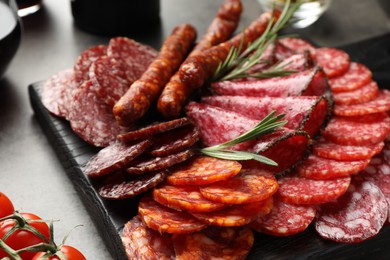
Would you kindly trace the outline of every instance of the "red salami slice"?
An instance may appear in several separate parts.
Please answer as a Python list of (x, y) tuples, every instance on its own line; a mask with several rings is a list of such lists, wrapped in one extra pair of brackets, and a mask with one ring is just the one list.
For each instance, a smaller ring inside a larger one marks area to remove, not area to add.
[(207, 225), (201, 222), (192, 216), (188, 213), (183, 211), (177, 211), (164, 206), (153, 200), (151, 196), (147, 195), (142, 198), (139, 203), (138, 211), (141, 218), (148, 227), (154, 229), (160, 233), (181, 234), (190, 233), (194, 232), (199, 231), (207, 227)]
[(253, 96), (260, 97), (269, 96), (273, 97), (292, 96), (301, 96), (299, 95), (309, 96), (313, 95), (318, 96), (326, 95), (330, 90), (328, 82), (322, 69), (315, 67), (315, 68), (293, 74), (288, 76), (271, 78), (269, 79), (252, 80), (242, 81), (225, 81), (213, 83), (211, 87), (212, 92), (218, 95), (247, 96)]
[(367, 84), (356, 90), (354, 90), (346, 92), (334, 93), (333, 96), (336, 105), (348, 105), (359, 104), (367, 102), (374, 99), (378, 96), (379, 89), (377, 83), (373, 81), (372, 81)]
[(302, 52), (308, 51), (312, 54), (315, 54), (316, 50), (316, 49), (312, 44), (301, 38), (282, 38), (278, 40), (279, 43), (299, 53), (304, 53)]
[(202, 103), (220, 107), (227, 110), (236, 112), (253, 119), (260, 120), (273, 111), (275, 111), (279, 114), (283, 113), (285, 115), (283, 119), (288, 121), (285, 127), (291, 129), (300, 129), (304, 130), (313, 136), (318, 132), (324, 123), (327, 116), (330, 115), (330, 107), (327, 100), (322, 97), (311, 96), (291, 97), (257, 97), (235, 96), (211, 96), (202, 98)]
[(106, 147), (102, 149), (88, 161), (83, 171), (88, 177), (98, 177), (110, 174), (117, 170), (124, 168), (127, 165), (135, 158), (144, 152), (152, 143), (150, 140), (144, 140), (137, 143), (131, 144), (126, 144), (118, 142)]
[(338, 242), (347, 243), (358, 243), (377, 235), (387, 218), (388, 210), (388, 205), (385, 197), (379, 188), (371, 182), (367, 181), (360, 182), (353, 181), (345, 195), (333, 202), (321, 205), (318, 209), (318, 213), (315, 222), (315, 228), (321, 237)]
[(328, 78), (333, 78), (341, 75), (348, 71), (350, 64), (350, 60), (349, 55), (345, 52), (339, 49), (333, 48), (318, 48), (315, 52), (315, 59), (317, 62), (317, 64), (323, 68)]
[(282, 68), (287, 71), (292, 71), (301, 72), (306, 70), (312, 68), (314, 64), (308, 53), (305, 53), (301, 54), (296, 54), (289, 57), (281, 61), (278, 65), (278, 67)]
[(330, 79), (329, 82), (333, 93), (345, 92), (349, 91), (353, 91), (362, 87), (370, 82), (372, 78), (372, 74), (370, 70), (365, 66), (361, 63), (351, 62), (350, 66), (347, 72), (337, 77)]
[(83, 85), (78, 88), (74, 96), (74, 100), (69, 115), (70, 124), (74, 132), (80, 136), (85, 141), (97, 147), (105, 147), (112, 143), (116, 142), (116, 136), (128, 129), (120, 127), (117, 123), (113, 115), (111, 107), (105, 103), (97, 96), (96, 92), (91, 89), (93, 85), (91, 81), (86, 81)]
[(107, 46), (103, 45), (98, 45), (85, 50), (80, 55), (77, 59), (74, 66), (74, 70), (75, 80), (77, 84), (78, 85), (82, 85), (84, 81), (88, 81), (89, 79), (89, 69), (93, 62), (100, 57), (106, 55), (107, 53)]
[(370, 158), (366, 159), (350, 161), (342, 161), (330, 159), (319, 157), (315, 155), (310, 155), (306, 161), (301, 165), (299, 166), (297, 170), (300, 176), (312, 179), (324, 180), (347, 176), (354, 174), (364, 169), (368, 165)]
[(342, 116), (358, 116), (376, 113), (385, 112), (390, 110), (390, 91), (386, 90), (379, 90), (379, 92), (378, 96), (374, 99), (370, 101), (364, 103), (352, 105), (336, 105), (334, 108), (334, 114)]
[(167, 179), (168, 183), (175, 185), (203, 185), (213, 183), (218, 181), (225, 180), (234, 176), (240, 172), (241, 168), (241, 164), (235, 161), (224, 160), (211, 157), (203, 156), (196, 156), (188, 161), (181, 164), (173, 170), (171, 175)]
[(100, 97), (106, 103), (110, 106), (113, 107), (116, 102), (125, 94), (128, 89), (130, 85), (129, 81), (126, 79), (125, 70), (120, 63), (116, 60), (108, 56), (104, 56), (97, 59), (91, 66), (89, 72), (91, 81), (93, 82), (93, 88)]
[(175, 186), (167, 184), (162, 185), (153, 190), (153, 197), (156, 201), (165, 206), (178, 210), (184, 210), (192, 212), (206, 212), (218, 210), (228, 207), (230, 205), (222, 203), (211, 201), (204, 198), (201, 194), (198, 186), (190, 185), (185, 186), (183, 185), (179, 186), (177, 185)]
[(274, 205), (270, 214), (260, 217), (250, 224), (253, 229), (259, 232), (275, 236), (286, 236), (293, 235), (299, 233), (303, 231), (307, 228), (314, 218), (316, 213), (315, 207), (311, 205), (295, 205), (283, 202), (276, 199), (274, 201)]
[(278, 184), (274, 176), (270, 172), (260, 169), (258, 170), (252, 169), (242, 169), (240, 173), (232, 178), (206, 186), (201, 186), (199, 189), (202, 195), (207, 199), (218, 202), (232, 204), (238, 204), (247, 203), (265, 200), (274, 194), (278, 188)]
[(376, 144), (364, 146), (344, 145), (336, 144), (332, 142), (328, 141), (322, 139), (318, 142), (314, 144), (313, 149), (313, 154), (314, 154), (320, 157), (342, 161), (348, 161), (369, 159), (380, 152), (384, 146), (383, 142)]
[(161, 234), (147, 227), (142, 221), (139, 216), (136, 216), (126, 223), (121, 234), (122, 243), (124, 247), (126, 254), (129, 259), (148, 260), (152, 259), (173, 260), (175, 259), (175, 252), (174, 250), (171, 236), (167, 234)]
[(277, 61), (283, 61), (296, 54), (298, 53), (294, 50), (286, 46), (279, 41), (278, 40), (275, 44), (275, 57)]
[(352, 117), (344, 117), (336, 116), (331, 119), (328, 125), (323, 133), (324, 138), (338, 144), (347, 145), (369, 145), (376, 144), (385, 140), (390, 131), (390, 120), (389, 116), (385, 113), (378, 113), (376, 114), (371, 114), (362, 116)]
[(229, 227), (236, 226), (242, 226), (247, 224), (255, 220), (257, 218), (269, 214), (273, 206), (273, 199), (274, 198), (270, 197), (264, 201), (244, 204), (239, 204), (228, 207), (228, 208), (217, 211), (200, 213), (195, 213), (191, 212), (192, 215), (198, 219), (210, 225)]
[(126, 173), (120, 172), (115, 173), (111, 175), (100, 185), (99, 190), (99, 195), (103, 198), (111, 200), (127, 199), (143, 193), (153, 188), (163, 181), (167, 176), (169, 172), (167, 171), (160, 171), (158, 172), (153, 172), (145, 174), (131, 178), (126, 175)]
[(343, 195), (347, 190), (349, 186), (351, 180), (350, 176), (345, 177), (326, 180), (315, 180), (296, 176), (290, 177), (283, 177), (278, 180), (279, 184), (279, 189), (277, 195), (280, 199), (282, 201), (293, 204), (306, 204), (310, 205), (317, 204), (322, 204), (336, 199)]
[(196, 233), (181, 235), (173, 235), (172, 238), (177, 259), (179, 260), (190, 259), (245, 259), (252, 247), (254, 240), (253, 232), (247, 227), (230, 228), (208, 227), (208, 228)]

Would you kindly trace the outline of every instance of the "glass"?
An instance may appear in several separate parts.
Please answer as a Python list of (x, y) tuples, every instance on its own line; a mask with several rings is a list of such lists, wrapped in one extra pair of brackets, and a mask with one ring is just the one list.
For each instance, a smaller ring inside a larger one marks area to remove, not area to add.
[(36, 12), (41, 8), (42, 0), (16, 0), (19, 10), (18, 9), (18, 14), (21, 18), (22, 17), (32, 14)]
[(3, 76), (11, 61), (16, 53), (21, 41), (21, 23), (17, 13), (18, 9), (14, 0), (0, 0), (0, 78)]
[[(331, 3), (331, 0), (303, 0), (301, 5), (294, 15), (291, 22), (293, 27), (298, 28), (304, 28), (314, 23), (329, 7)], [(258, 0), (263, 10), (266, 11), (273, 10), (271, 9), (275, 6), (276, 9), (282, 9), (286, 1), (284, 0)], [(292, 3), (297, 1), (292, 0)]]

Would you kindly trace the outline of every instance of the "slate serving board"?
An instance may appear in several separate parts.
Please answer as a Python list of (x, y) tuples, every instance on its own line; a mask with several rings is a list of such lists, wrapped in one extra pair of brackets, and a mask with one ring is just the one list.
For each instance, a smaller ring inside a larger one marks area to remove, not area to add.
[[(43, 82), (38, 82), (30, 85), (28, 89), (31, 104), (36, 117), (78, 193), (88, 211), (91, 215), (114, 259), (123, 260), (126, 256), (121, 243), (120, 234), (123, 225), (137, 213), (138, 197), (122, 201), (107, 201), (100, 198), (94, 185), (82, 172), (82, 166), (99, 150), (86, 143), (73, 133), (67, 121), (51, 115), (42, 104), (40, 97), (40, 93)], [(372, 239), (355, 245), (343, 244), (325, 240), (317, 235), (314, 228), (310, 226), (306, 231), (296, 235), (287, 237), (274, 237), (255, 233), (255, 242), (248, 259), (384, 259), (390, 259), (390, 226), (384, 227), (378, 235)], [(390, 84), (390, 33), (346, 46), (339, 47), (351, 55), (351, 60), (363, 63), (372, 70), (374, 78), (382, 88), (389, 88)]]

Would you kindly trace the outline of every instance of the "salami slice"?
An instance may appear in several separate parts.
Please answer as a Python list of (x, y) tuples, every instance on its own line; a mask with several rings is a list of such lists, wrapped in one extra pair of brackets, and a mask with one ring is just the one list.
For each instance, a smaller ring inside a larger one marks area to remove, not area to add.
[(312, 44), (305, 40), (301, 38), (294, 38), (290, 37), (288, 38), (282, 38), (278, 40), (278, 42), (286, 47), (299, 53), (303, 53), (307, 51), (308, 51), (312, 54), (315, 54), (316, 50), (316, 49)]
[(353, 91), (362, 87), (370, 82), (372, 78), (372, 72), (364, 65), (360, 63), (355, 62), (351, 62), (349, 69), (343, 74), (337, 77), (335, 77), (329, 80), (329, 83), (331, 87), (332, 92), (335, 93)]
[(173, 235), (172, 238), (177, 260), (194, 259), (245, 259), (253, 246), (254, 240), (253, 232), (247, 227), (228, 228), (212, 227), (208, 227), (208, 228), (196, 233), (181, 235)]
[(370, 101), (364, 103), (352, 105), (336, 105), (334, 108), (334, 114), (342, 116), (360, 116), (369, 114), (378, 113), (389, 111), (390, 111), (390, 91), (386, 90), (379, 90), (379, 92), (378, 96), (374, 99)]
[(206, 186), (202, 186), (199, 188), (202, 195), (207, 199), (218, 202), (232, 204), (238, 204), (247, 203), (265, 200), (274, 194), (278, 188), (278, 184), (274, 176), (269, 172), (261, 169), (257, 170), (254, 168), (249, 169), (242, 169), (240, 173), (232, 178)]
[(260, 217), (250, 224), (250, 227), (259, 232), (275, 236), (287, 236), (296, 234), (301, 232), (305, 230), (313, 220), (316, 214), (316, 208), (312, 205), (295, 205), (283, 202), (277, 199), (274, 199), (274, 205), (270, 214)]
[(315, 59), (317, 62), (317, 64), (323, 68), (328, 78), (333, 78), (341, 75), (348, 71), (350, 64), (350, 59), (349, 55), (345, 52), (339, 49), (333, 48), (317, 48), (315, 52)]
[(298, 53), (296, 51), (286, 46), (279, 41), (278, 40), (275, 44), (275, 57), (277, 61), (283, 61)]
[(153, 190), (153, 197), (156, 201), (165, 206), (178, 210), (184, 210), (192, 212), (206, 212), (219, 210), (228, 207), (229, 205), (224, 203), (216, 202), (209, 200), (203, 197), (199, 190), (199, 186), (190, 185), (182, 186), (165, 184), (161, 185)]
[(175, 185), (203, 185), (212, 183), (230, 178), (236, 175), (240, 172), (241, 168), (241, 164), (235, 161), (224, 160), (211, 157), (203, 156), (197, 156), (179, 165), (173, 170), (171, 175), (167, 179), (168, 183)]
[(165, 179), (169, 173), (168, 171), (164, 170), (165, 171), (153, 172), (131, 178), (124, 173), (120, 171), (111, 175), (100, 185), (99, 190), (99, 195), (103, 198), (111, 200), (127, 199), (143, 193), (155, 187)]
[(116, 142), (116, 136), (126, 130), (128, 131), (131, 128), (125, 128), (121, 127), (117, 124), (112, 112), (112, 109), (97, 96), (96, 92), (91, 89), (93, 85), (91, 81), (86, 81), (83, 85), (79, 87), (75, 93), (71, 109), (69, 113), (69, 118), (71, 127), (75, 133), (79, 135), (83, 140), (97, 147), (104, 147)]
[(149, 149), (148, 153), (154, 156), (160, 157), (169, 155), (191, 147), (200, 140), (200, 133), (197, 127), (193, 126), (194, 125), (189, 125), (163, 133), (159, 134), (155, 136), (155, 141), (151, 148)]
[(176, 259), (172, 240), (171, 235), (167, 234), (161, 234), (147, 227), (142, 221), (139, 216), (136, 216), (126, 223), (121, 234), (122, 243), (124, 247), (126, 254), (129, 259), (148, 260), (153, 259), (172, 260)]
[(217, 211), (200, 213), (195, 213), (191, 212), (192, 215), (201, 221), (210, 225), (229, 227), (236, 226), (242, 226), (247, 224), (255, 220), (257, 218), (269, 214), (273, 206), (273, 198), (269, 196), (269, 198), (261, 202), (256, 202), (244, 204), (239, 204), (228, 207), (228, 208)]
[(183, 151), (163, 157), (147, 157), (144, 159), (139, 160), (135, 160), (134, 163), (130, 163), (129, 167), (126, 169), (127, 173), (132, 174), (142, 174), (153, 171), (168, 169), (168, 168), (185, 161), (192, 157), (195, 153), (195, 151), (191, 149), (188, 149)]
[(373, 183), (369, 181), (357, 182), (359, 181), (352, 181), (346, 194), (333, 202), (321, 205), (318, 209), (318, 213), (315, 222), (315, 228), (321, 237), (338, 242), (347, 243), (358, 243), (377, 235), (387, 218), (388, 210), (388, 205), (385, 197), (379, 188)]
[(370, 159), (365, 159), (350, 161), (342, 161), (330, 159), (319, 157), (315, 155), (310, 155), (306, 161), (301, 165), (297, 168), (299, 175), (307, 178), (321, 180), (325, 180), (330, 179), (347, 176), (357, 173), (365, 168), (369, 164)]
[(144, 140), (139, 142), (131, 144), (126, 144), (118, 142), (106, 147), (102, 149), (95, 155), (90, 159), (86, 165), (83, 170), (84, 174), (90, 177), (98, 177), (107, 175), (115, 171), (123, 168), (131, 162), (135, 158), (141, 154), (152, 144), (151, 140)]
[(317, 204), (322, 204), (336, 199), (343, 195), (347, 190), (349, 186), (351, 180), (350, 176), (345, 177), (326, 180), (316, 180), (295, 176), (290, 177), (283, 177), (278, 180), (279, 184), (279, 189), (277, 195), (280, 199), (282, 201), (293, 204), (306, 204), (310, 205)]
[(362, 116), (350, 117), (344, 117), (336, 116), (331, 119), (328, 125), (323, 133), (324, 138), (338, 144), (347, 145), (369, 145), (376, 144), (385, 140), (390, 131), (390, 120), (389, 116), (385, 113), (378, 113), (376, 114), (370, 114)]
[(359, 104), (367, 102), (374, 99), (378, 96), (379, 89), (377, 83), (374, 81), (372, 81), (358, 89), (346, 92), (334, 93), (333, 96), (336, 105), (348, 105)]
[(301, 72), (311, 68), (314, 66), (313, 62), (311, 58), (308, 53), (303, 53), (301, 54), (296, 54), (289, 57), (285, 59), (278, 64), (278, 67), (282, 68), (287, 71), (292, 71)]
[(129, 142), (140, 139), (148, 138), (161, 133), (177, 128), (191, 124), (187, 117), (183, 117), (183, 118), (176, 119), (169, 121), (158, 123), (153, 124), (133, 131), (118, 135), (118, 139), (125, 142)]
[(88, 81), (89, 79), (89, 69), (93, 62), (100, 57), (106, 55), (107, 53), (107, 46), (105, 45), (98, 45), (87, 49), (82, 52), (75, 62), (73, 70), (74, 70), (75, 80), (77, 84), (78, 85), (82, 85), (84, 81)]
[(321, 140), (313, 145), (313, 154), (318, 156), (324, 158), (332, 159), (342, 161), (348, 161), (369, 159), (380, 152), (384, 146), (384, 142), (380, 142), (377, 144), (369, 145), (365, 146), (345, 145), (336, 144), (332, 142), (321, 139)]
[(194, 232), (199, 231), (207, 227), (207, 225), (201, 222), (192, 216), (188, 213), (183, 211), (178, 211), (164, 206), (153, 200), (153, 198), (149, 195), (142, 197), (139, 203), (138, 211), (141, 218), (148, 227), (154, 229), (160, 233), (181, 234), (190, 233)]

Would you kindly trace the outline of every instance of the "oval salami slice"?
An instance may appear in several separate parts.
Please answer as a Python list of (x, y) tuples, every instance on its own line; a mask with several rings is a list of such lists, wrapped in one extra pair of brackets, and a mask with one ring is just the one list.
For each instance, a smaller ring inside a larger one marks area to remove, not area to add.
[(206, 212), (218, 210), (228, 207), (230, 205), (224, 203), (216, 202), (208, 200), (202, 196), (199, 190), (199, 187), (192, 185), (182, 186), (165, 184), (161, 185), (153, 190), (153, 197), (156, 201), (165, 206), (178, 210), (184, 210), (192, 212)]
[(349, 55), (345, 52), (339, 49), (333, 48), (317, 48), (315, 52), (315, 59), (317, 62), (317, 64), (323, 68), (328, 78), (333, 78), (341, 75), (345, 73), (349, 69), (350, 63), (350, 59)]
[(374, 81), (372, 81), (367, 84), (356, 90), (354, 90), (346, 92), (334, 93), (333, 96), (336, 105), (348, 105), (359, 104), (367, 102), (374, 99), (378, 96), (379, 89), (377, 83)]
[(209, 227), (208, 228), (196, 233), (181, 235), (173, 235), (172, 239), (176, 254), (177, 260), (194, 259), (245, 259), (253, 246), (254, 240), (253, 232), (248, 227), (229, 228)]
[(377, 144), (363, 146), (345, 145), (336, 144), (332, 142), (323, 139), (313, 145), (313, 154), (318, 156), (324, 158), (332, 159), (342, 161), (348, 161), (368, 159), (377, 154), (381, 151), (384, 146), (384, 142), (380, 142)]
[(351, 62), (349, 69), (343, 74), (337, 77), (330, 79), (329, 82), (332, 92), (335, 93), (351, 91), (358, 89), (362, 87), (371, 81), (372, 77), (372, 72), (364, 65), (360, 63), (355, 62)]
[(377, 235), (387, 218), (388, 210), (388, 205), (384, 195), (376, 185), (368, 181), (359, 182), (353, 181), (345, 195), (333, 202), (321, 205), (318, 209), (318, 213), (315, 222), (315, 228), (321, 237), (337, 242), (348, 243), (358, 243)]
[(153, 172), (130, 178), (124, 173), (119, 171), (119, 172), (113, 174), (103, 181), (99, 188), (99, 195), (103, 198), (111, 200), (127, 199), (143, 193), (156, 186), (164, 180), (169, 173), (168, 171)]
[(212, 183), (230, 178), (238, 174), (241, 169), (241, 164), (235, 161), (224, 160), (206, 156), (196, 156), (190, 160), (179, 165), (173, 170), (171, 175), (167, 179), (168, 183), (175, 185), (203, 185)]
[(151, 140), (144, 140), (137, 143), (130, 144), (126, 144), (118, 142), (106, 147), (102, 149), (95, 155), (90, 159), (82, 171), (89, 177), (98, 177), (102, 176), (107, 175), (117, 170), (124, 168), (131, 161), (135, 158), (141, 154), (152, 144)]
[(188, 213), (183, 211), (178, 211), (164, 206), (153, 200), (153, 198), (149, 195), (142, 197), (139, 203), (138, 210), (139, 214), (141, 218), (148, 227), (153, 229), (161, 233), (181, 234), (194, 232), (199, 231), (207, 227), (207, 225), (201, 222), (192, 216)]
[(193, 216), (201, 221), (210, 225), (229, 227), (236, 226), (242, 226), (247, 224), (253, 221), (259, 217), (269, 214), (273, 206), (273, 198), (269, 196), (269, 198), (261, 202), (256, 202), (244, 204), (239, 204), (231, 206), (225, 209), (220, 210), (211, 212), (198, 213), (190, 212)]
[(175, 257), (175, 253), (171, 236), (168, 234), (161, 234), (147, 227), (142, 221), (139, 216), (136, 216), (126, 223), (121, 234), (122, 243), (124, 247), (126, 254), (129, 259), (148, 260), (153, 259), (172, 260), (176, 259)]
[(323, 133), (324, 138), (338, 144), (347, 145), (369, 145), (376, 144), (385, 140), (390, 131), (390, 120), (389, 116), (385, 113), (378, 113), (374, 114), (370, 114), (362, 116), (349, 117), (345, 117), (337, 116), (332, 118)]
[(283, 177), (278, 180), (279, 184), (279, 189), (277, 195), (280, 199), (282, 201), (293, 204), (306, 204), (310, 205), (317, 204), (322, 204), (336, 199), (343, 195), (347, 190), (349, 186), (351, 180), (350, 176), (339, 178), (332, 179), (328, 180), (316, 180), (300, 177), (295, 176), (291, 177)]
[(275, 236), (287, 236), (296, 234), (301, 232), (305, 230), (313, 220), (317, 211), (313, 205), (295, 205), (283, 202), (276, 199), (274, 201), (274, 205), (270, 214), (260, 217), (250, 224), (250, 227), (259, 232)]
[(279, 43), (299, 53), (304, 53), (305, 51), (309, 51), (311, 54), (315, 54), (316, 50), (316, 49), (312, 44), (305, 40), (301, 38), (296, 38), (291, 37), (287, 38), (282, 38), (278, 40)]
[(274, 176), (270, 172), (259, 169), (260, 170), (250, 169), (242, 169), (240, 173), (232, 178), (206, 186), (202, 186), (199, 188), (202, 195), (207, 199), (218, 202), (232, 204), (238, 204), (247, 203), (265, 200), (274, 194), (278, 188), (278, 184)]
[(93, 62), (100, 57), (106, 55), (107, 53), (107, 46), (105, 45), (98, 45), (93, 47), (92, 47), (83, 51), (77, 59), (74, 65), (74, 70), (75, 80), (77, 84), (78, 85), (82, 85), (85, 81), (89, 80), (89, 69)]
[(297, 173), (298, 172), (300, 176), (312, 179), (323, 180), (331, 179), (341, 177), (348, 176), (352, 174), (355, 174), (364, 169), (369, 163), (370, 159), (366, 159), (351, 161), (341, 161), (319, 157), (315, 155), (310, 155), (306, 161), (301, 165), (297, 168)]
[(379, 90), (378, 96), (374, 99), (370, 101), (364, 103), (352, 105), (336, 105), (334, 108), (334, 114), (342, 116), (358, 116), (389, 111), (390, 111), (390, 91), (386, 90)]

